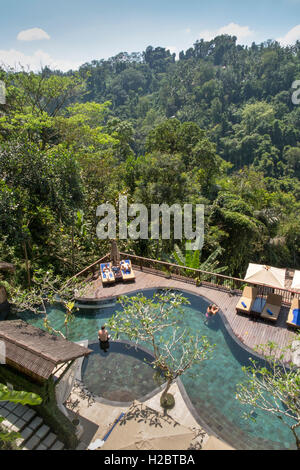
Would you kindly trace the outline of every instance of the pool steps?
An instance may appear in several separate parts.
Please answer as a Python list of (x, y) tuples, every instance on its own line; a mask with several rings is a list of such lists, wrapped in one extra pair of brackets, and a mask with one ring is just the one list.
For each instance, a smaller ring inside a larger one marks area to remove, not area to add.
[(117, 299), (116, 297), (112, 297), (105, 300), (95, 301), (92, 303), (84, 303), (84, 301), (76, 302), (75, 305), (76, 308), (89, 309), (106, 308), (115, 307), (116, 305)]
[(83, 309), (92, 309), (94, 310), (98, 308), (107, 308), (116, 306), (116, 305), (115, 301), (114, 303), (97, 304), (91, 305), (89, 304), (75, 303), (74, 307), (76, 308)]
[(44, 423), (42, 418), (39, 417), (35, 411), (27, 406), (6, 401), (7, 402), (0, 402), (0, 416), (4, 418), (1, 424), (6, 430), (20, 433), (21, 437), (16, 442), (17, 446), (22, 450), (64, 450), (64, 444), (58, 440), (57, 435), (53, 433), (49, 427)]

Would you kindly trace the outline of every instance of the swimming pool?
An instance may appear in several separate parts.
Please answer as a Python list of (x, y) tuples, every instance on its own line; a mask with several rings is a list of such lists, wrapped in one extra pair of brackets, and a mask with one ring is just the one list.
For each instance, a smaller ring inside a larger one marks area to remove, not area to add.
[[(82, 368), (82, 379), (89, 391), (93, 393), (94, 399), (103, 402), (115, 402), (115, 405), (127, 403), (129, 407), (133, 400), (139, 400), (144, 401), (155, 394), (154, 390), (158, 388), (159, 380), (158, 374), (151, 365), (153, 358), (152, 354), (144, 349), (126, 341), (111, 341), (109, 349), (107, 353), (100, 349), (98, 341), (94, 343), (89, 343), (89, 348), (93, 352), (85, 358)], [(160, 383), (164, 382), (162, 377)]]
[[(211, 343), (216, 344), (212, 359), (192, 368), (193, 375), (192, 379), (185, 373), (181, 378), (183, 384), (194, 409), (209, 428), (231, 445), (237, 449), (295, 449), (294, 439), (290, 430), (275, 417), (256, 410), (256, 423), (243, 419), (243, 414), (249, 409), (235, 399), (236, 385), (246, 379), (240, 367), (250, 365), (249, 357), (256, 358), (238, 343), (231, 335), (226, 326), (222, 315), (218, 315), (206, 324), (205, 313), (209, 302), (202, 297), (180, 291), (189, 300), (190, 305), (184, 306), (184, 316), (181, 322), (185, 327), (190, 328), (202, 335), (206, 336)], [(75, 341), (86, 339), (97, 341), (97, 333), (103, 323), (104, 325), (115, 311), (121, 309), (121, 305), (117, 304), (109, 307), (103, 308), (81, 310), (69, 327), (69, 339)], [(63, 331), (64, 314), (60, 308), (52, 307), (49, 311), (49, 318), (53, 327)], [(22, 318), (38, 327), (43, 327), (43, 319), (31, 314), (23, 314)], [(157, 289), (143, 290), (144, 295), (149, 298), (153, 296)], [(132, 382), (136, 381), (132, 373)]]

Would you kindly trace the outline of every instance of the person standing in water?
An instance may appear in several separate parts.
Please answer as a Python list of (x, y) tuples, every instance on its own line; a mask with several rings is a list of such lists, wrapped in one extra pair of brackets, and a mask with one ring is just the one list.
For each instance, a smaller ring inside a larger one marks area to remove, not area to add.
[(206, 321), (210, 318), (215, 316), (219, 311), (219, 309), (215, 304), (212, 304), (207, 308), (206, 317), (207, 320)]
[(109, 348), (109, 342), (110, 336), (107, 331), (105, 326), (102, 326), (98, 333), (98, 337), (100, 345), (100, 349), (104, 351), (106, 353)]

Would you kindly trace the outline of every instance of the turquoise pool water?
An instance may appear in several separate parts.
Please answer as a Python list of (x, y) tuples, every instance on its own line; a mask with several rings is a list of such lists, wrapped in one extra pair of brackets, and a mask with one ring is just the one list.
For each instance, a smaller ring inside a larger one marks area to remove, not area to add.
[[(245, 420), (242, 415), (249, 409), (235, 399), (236, 385), (244, 381), (245, 377), (241, 369), (243, 365), (250, 365), (249, 359), (251, 355), (243, 348), (238, 345), (227, 331), (220, 315), (212, 319), (206, 324), (205, 314), (208, 304), (205, 299), (188, 293), (182, 293), (190, 301), (190, 305), (184, 307), (185, 313), (183, 320), (184, 326), (189, 327), (200, 334), (206, 336), (211, 343), (216, 344), (212, 359), (192, 368), (193, 377), (191, 379), (187, 373), (181, 377), (187, 393), (195, 409), (207, 425), (222, 438), (237, 449), (295, 449), (294, 439), (291, 432), (278, 418), (256, 410), (256, 422)], [(113, 307), (91, 310), (80, 310), (75, 319), (69, 326), (69, 339), (75, 341), (86, 339), (97, 341), (97, 333), (100, 328), (121, 305), (117, 304)], [(62, 310), (57, 307), (52, 307), (49, 311), (49, 318), (53, 327), (63, 330), (64, 315)], [(23, 314), (22, 318), (38, 327), (43, 327), (42, 319), (31, 314)], [(156, 290), (147, 290), (142, 293), (147, 297), (152, 297)], [(132, 371), (132, 384), (136, 380)]]
[(111, 341), (108, 353), (101, 350), (98, 341), (95, 343), (89, 343), (89, 347), (93, 352), (84, 360), (82, 370), (82, 378), (88, 390), (101, 399), (117, 402), (131, 402), (146, 396), (155, 390), (158, 386), (157, 373), (152, 366), (153, 357), (144, 350), (133, 345), (122, 342)]

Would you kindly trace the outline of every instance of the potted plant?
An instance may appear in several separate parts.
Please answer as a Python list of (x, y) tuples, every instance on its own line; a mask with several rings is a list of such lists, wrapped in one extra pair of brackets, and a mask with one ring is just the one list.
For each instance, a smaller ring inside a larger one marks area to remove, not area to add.
[(78, 416), (72, 420), (72, 423), (75, 427), (76, 428), (75, 433), (77, 438), (78, 438), (79, 440), (82, 435), (84, 430), (82, 425), (81, 424), (79, 419)]

